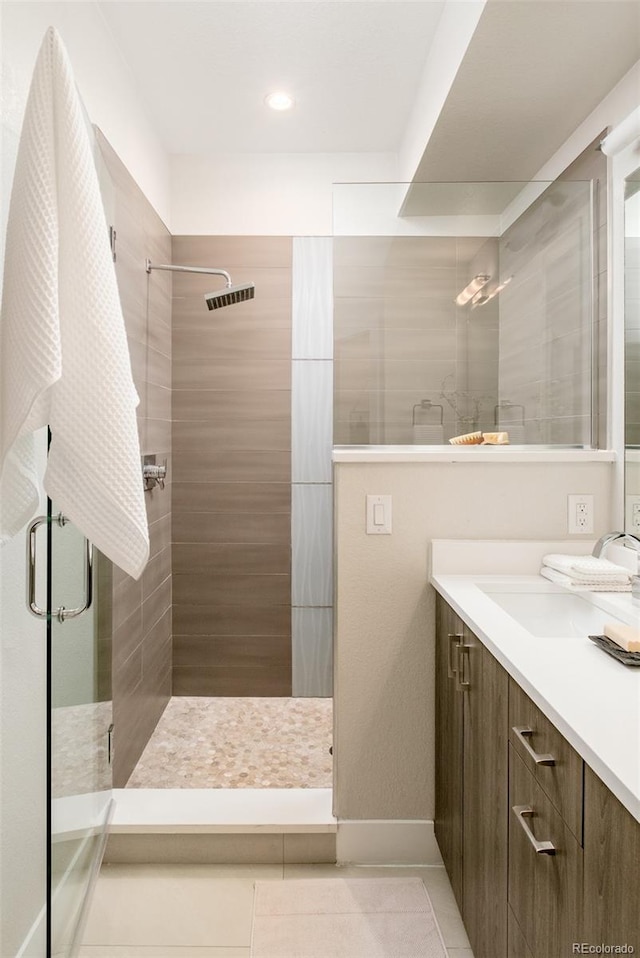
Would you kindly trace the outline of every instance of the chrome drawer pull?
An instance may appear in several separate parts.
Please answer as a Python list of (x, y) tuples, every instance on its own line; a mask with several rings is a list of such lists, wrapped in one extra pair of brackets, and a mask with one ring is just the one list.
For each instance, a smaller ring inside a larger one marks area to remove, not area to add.
[(544, 854), (555, 855), (556, 850), (551, 841), (538, 841), (534, 835), (526, 821), (526, 818), (534, 817), (534, 809), (528, 805), (513, 806), (512, 809), (531, 844), (537, 854)]
[(529, 755), (537, 765), (551, 766), (555, 765), (555, 757), (549, 753), (545, 754), (535, 752), (527, 739), (534, 734), (534, 730), (529, 727), (514, 727), (511, 728), (523, 745)]
[(456, 668), (452, 663), (452, 655), (453, 649), (459, 647), (463, 641), (463, 634), (448, 633), (448, 678), (454, 678), (456, 674)]
[(456, 646), (458, 658), (457, 673), (457, 691), (463, 691), (470, 688), (470, 680), (464, 677), (468, 672), (468, 668), (465, 672), (465, 660), (469, 663), (469, 647), (464, 645), (462, 642)]

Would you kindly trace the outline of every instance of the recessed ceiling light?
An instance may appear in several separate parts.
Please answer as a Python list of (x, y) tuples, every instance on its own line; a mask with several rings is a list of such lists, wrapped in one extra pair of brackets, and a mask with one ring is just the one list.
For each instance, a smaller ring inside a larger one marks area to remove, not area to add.
[(289, 94), (282, 92), (275, 92), (265, 96), (265, 103), (272, 109), (278, 111), (284, 111), (293, 107), (294, 103), (294, 99)]

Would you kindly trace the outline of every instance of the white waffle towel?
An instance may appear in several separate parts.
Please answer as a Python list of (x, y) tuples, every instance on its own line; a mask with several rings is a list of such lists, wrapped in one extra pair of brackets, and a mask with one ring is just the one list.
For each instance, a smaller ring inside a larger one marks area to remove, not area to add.
[(563, 586), (573, 591), (593, 591), (616, 592), (631, 592), (631, 585), (628, 580), (626, 584), (619, 582), (603, 581), (579, 582), (569, 576), (554, 569), (548, 566), (543, 566), (540, 571), (540, 575), (552, 582)]
[(444, 445), (444, 433), (442, 424), (426, 424), (422, 425), (418, 424), (412, 426), (413, 444), (431, 444)]
[(560, 554), (550, 554), (543, 557), (543, 565), (568, 576), (578, 583), (614, 583), (626, 585), (630, 585), (631, 573), (623, 567), (604, 559), (593, 556), (575, 556)]
[(18, 154), (8, 222), (0, 337), (1, 412), (0, 431), (0, 467), (2, 483), (0, 530), (3, 541), (16, 534), (33, 513), (38, 500), (28, 447), (34, 430), (48, 424), (53, 435), (43, 486), (58, 508), (106, 555), (128, 573), (138, 578), (147, 562), (149, 545), (135, 408), (139, 402), (132, 379), (128, 347), (95, 167), (79, 98), (66, 51), (56, 30), (49, 28), (39, 53), (30, 89)]

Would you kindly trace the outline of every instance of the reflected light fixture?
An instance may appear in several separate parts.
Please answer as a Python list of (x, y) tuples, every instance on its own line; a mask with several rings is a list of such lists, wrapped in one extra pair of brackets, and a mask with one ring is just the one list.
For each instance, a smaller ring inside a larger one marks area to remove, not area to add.
[(483, 306), (503, 290), (511, 281), (513, 277), (509, 277), (505, 281), (498, 285), (488, 292), (481, 290), (474, 295), (471, 301), (471, 308), (475, 308), (477, 306)]
[(293, 97), (286, 93), (281, 91), (268, 94), (265, 98), (265, 103), (272, 109), (276, 111), (285, 111), (290, 109), (294, 106), (294, 101)]
[(471, 281), (458, 295), (455, 300), (456, 304), (460, 306), (464, 306), (490, 281), (491, 277), (485, 274), (477, 274)]

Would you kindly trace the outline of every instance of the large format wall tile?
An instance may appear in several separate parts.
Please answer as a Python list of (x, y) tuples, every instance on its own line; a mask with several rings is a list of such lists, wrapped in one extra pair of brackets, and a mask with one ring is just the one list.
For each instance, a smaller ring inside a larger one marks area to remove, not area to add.
[(292, 612), (292, 674), (293, 696), (327, 697), (332, 695), (333, 681), (333, 610), (329, 608), (305, 608), (293, 607)]
[(332, 564), (332, 515), (333, 501), (331, 484), (307, 484), (295, 483), (292, 492), (292, 602), (294, 606), (331, 606), (333, 601)]
[(198, 482), (186, 481), (173, 483), (173, 499), (174, 507), (187, 522), (186, 515), (191, 512), (236, 513), (242, 512), (246, 514), (261, 513), (291, 515), (291, 487), (289, 482), (268, 482), (246, 481), (241, 483), (235, 482)]
[(292, 304), (293, 334), (292, 359), (331, 359), (333, 355), (332, 311), (333, 297), (333, 246), (331, 237), (296, 237), (293, 241), (293, 281)]
[[(124, 786), (158, 721), (171, 694), (171, 485), (145, 495), (150, 537), (150, 560), (140, 580), (135, 581), (113, 566), (112, 646), (114, 739), (113, 780), (115, 787)], [(103, 136), (96, 132), (101, 154), (114, 186), (114, 225), (117, 235), (115, 268), (127, 333), (134, 380), (141, 401), (138, 410), (138, 426), (142, 453), (153, 453), (167, 459), (169, 481), (171, 477), (171, 274), (158, 272), (148, 275), (143, 267), (146, 256), (157, 262), (171, 262), (171, 236)]]
[[(177, 273), (173, 287), (173, 568), (175, 580), (174, 633), (178, 654), (174, 663), (175, 695), (278, 695), (290, 693), (291, 443), (291, 239), (277, 237), (173, 237), (173, 262), (183, 265), (209, 266), (228, 269), (234, 282), (255, 281), (255, 299), (209, 313), (202, 294), (221, 285), (217, 278)], [(289, 647), (286, 655), (281, 654), (283, 640)]]
[(333, 362), (324, 360), (294, 360), (292, 386), (292, 482), (330, 482), (332, 477), (332, 465), (331, 461), (332, 443), (333, 367)]

